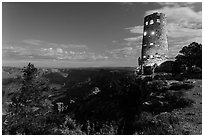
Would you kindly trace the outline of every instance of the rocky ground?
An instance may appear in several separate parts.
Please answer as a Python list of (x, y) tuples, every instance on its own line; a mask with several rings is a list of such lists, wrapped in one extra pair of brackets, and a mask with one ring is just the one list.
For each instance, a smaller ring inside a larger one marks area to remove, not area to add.
[(176, 115), (179, 119), (181, 127), (185, 131), (184, 135), (185, 134), (197, 135), (202, 134), (202, 80), (191, 79), (191, 81), (193, 81), (195, 85), (193, 88), (186, 91), (185, 92), (185, 97), (190, 99), (194, 101), (194, 103), (189, 107), (177, 109), (175, 109), (172, 113)]

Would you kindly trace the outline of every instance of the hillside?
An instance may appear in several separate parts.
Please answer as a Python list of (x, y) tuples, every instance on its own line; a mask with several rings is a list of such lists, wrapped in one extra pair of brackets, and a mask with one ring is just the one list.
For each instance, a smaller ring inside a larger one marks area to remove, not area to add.
[[(55, 89), (50, 95), (52, 97), (54, 106), (54, 111), (59, 115), (59, 119), (63, 121), (63, 117), (60, 116), (69, 114), (79, 124), (81, 128), (80, 130), (85, 134), (140, 134), (145, 135), (154, 134), (174, 134), (178, 135), (189, 134), (201, 134), (202, 124), (202, 79), (179, 80), (175, 80), (173, 76), (168, 74), (160, 74), (153, 76), (144, 76), (140, 77), (135, 75), (133, 69), (128, 68), (127, 70), (113, 68), (111, 69), (99, 68), (97, 69), (56, 69), (54, 71), (40, 70), (42, 75), (48, 79), (51, 87)], [(3, 110), (6, 114), (7, 102), (9, 98), (8, 94), (15, 91), (19, 86), (19, 81), (17, 77), (15, 78), (9, 76), (9, 73), (3, 80)], [(104, 126), (107, 126), (107, 131), (101, 132)], [(59, 104), (61, 104), (60, 108), (63, 109), (59, 111)]]

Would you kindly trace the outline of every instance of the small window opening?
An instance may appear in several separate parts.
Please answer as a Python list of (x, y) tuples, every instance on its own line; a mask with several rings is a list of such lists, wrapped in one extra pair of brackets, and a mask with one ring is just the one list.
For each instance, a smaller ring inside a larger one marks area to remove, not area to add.
[(148, 25), (148, 21), (144, 23), (146, 24), (144, 25)]
[(160, 19), (157, 19), (157, 23), (160, 23)]
[(150, 45), (155, 45), (152, 43), (150, 43)]
[(147, 34), (147, 32), (144, 32), (144, 36), (148, 35)]
[(151, 35), (154, 35), (156, 33), (153, 31), (152, 30)]
[(150, 20), (150, 24), (153, 24), (155, 22), (152, 20)]

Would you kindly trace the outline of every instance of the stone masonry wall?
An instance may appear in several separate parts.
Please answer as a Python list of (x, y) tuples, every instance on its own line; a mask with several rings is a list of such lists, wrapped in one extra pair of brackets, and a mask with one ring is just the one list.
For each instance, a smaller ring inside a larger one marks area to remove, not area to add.
[(159, 64), (164, 61), (166, 60), (166, 56), (168, 52), (167, 32), (166, 23), (166, 19), (165, 14), (161, 13), (154, 13), (150, 15), (149, 15), (144, 18), (144, 27), (143, 34), (142, 53), (142, 57), (141, 57), (143, 64), (143, 66), (150, 66), (153, 64)]

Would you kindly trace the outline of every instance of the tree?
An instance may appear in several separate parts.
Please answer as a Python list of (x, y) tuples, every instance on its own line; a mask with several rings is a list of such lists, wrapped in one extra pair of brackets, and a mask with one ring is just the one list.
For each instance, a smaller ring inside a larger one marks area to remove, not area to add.
[(22, 76), (20, 88), (19, 90), (15, 92), (10, 95), (11, 99), (7, 114), (3, 117), (3, 134), (49, 134), (50, 130), (53, 125), (54, 124), (48, 120), (50, 119), (52, 112), (52, 105), (51, 101), (49, 97), (51, 90), (48, 85), (48, 81), (41, 77), (39, 75), (37, 68), (35, 68), (33, 64), (29, 63), (28, 66), (23, 68), (22, 71)]
[(175, 67), (177, 72), (185, 72), (183, 73), (193, 72), (194, 67), (195, 68), (199, 68), (202, 69), (202, 45), (195, 42), (192, 42), (191, 44), (182, 48), (183, 49), (178, 52), (181, 53), (176, 56), (175, 64)]

